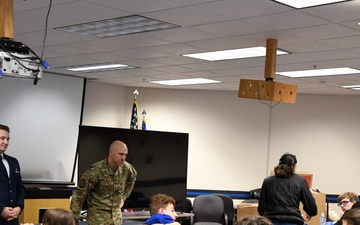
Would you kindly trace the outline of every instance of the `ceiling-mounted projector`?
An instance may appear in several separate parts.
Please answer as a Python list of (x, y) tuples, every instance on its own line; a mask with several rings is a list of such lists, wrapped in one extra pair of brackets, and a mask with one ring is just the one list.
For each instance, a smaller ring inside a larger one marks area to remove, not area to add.
[(39, 58), (30, 48), (20, 42), (16, 42), (10, 39), (6, 38), (0, 38), (0, 77), (5, 76), (20, 78), (34, 79), (34, 84), (37, 84), (37, 81), (42, 78), (42, 67), (48, 69), (49, 65), (44, 61)]
[(2, 72), (0, 72), (0, 75), (4, 76), (8, 76), (26, 78), (34, 78), (37, 76), (40, 80), (42, 77), (42, 71), (39, 60), (29, 58), (25, 57), (21, 54), (13, 53), (10, 55), (7, 53), (0, 50), (0, 63)]

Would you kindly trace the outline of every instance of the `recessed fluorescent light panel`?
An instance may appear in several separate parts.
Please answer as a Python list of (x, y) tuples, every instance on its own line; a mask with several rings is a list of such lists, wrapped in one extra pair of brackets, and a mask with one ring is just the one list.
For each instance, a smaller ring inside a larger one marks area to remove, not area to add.
[(360, 85), (349, 85), (345, 86), (339, 86), (346, 89), (350, 89), (358, 91), (360, 90)]
[[(266, 47), (254, 47), (250, 48), (236, 49), (228, 50), (216, 51), (200, 53), (190, 54), (185, 54), (182, 56), (200, 59), (210, 61), (217, 61), (224, 60), (239, 59), (244, 58), (261, 57), (266, 56)], [(277, 50), (277, 55), (289, 54), (288, 52), (280, 50)]]
[(300, 71), (280, 72), (275, 73), (282, 76), (285, 76), (295, 78), (311, 77), (320, 76), (325, 76), (342, 75), (355, 74), (360, 73), (360, 70), (358, 70), (351, 68), (347, 67), (344, 67), (340, 68), (323, 69), (305, 70)]
[(213, 80), (202, 78), (192, 78), (190, 79), (181, 79), (173, 80), (155, 81), (150, 81), (150, 83), (153, 83), (158, 84), (171, 86), (184, 85), (188, 85), (203, 84), (220, 83), (222, 82), (220, 81)]
[(302, 8), (318, 6), (328, 4), (343, 2), (351, 0), (275, 0), (273, 1), (279, 2), (292, 7), (297, 8)]
[(92, 65), (84, 65), (69, 67), (64, 68), (71, 71), (80, 72), (101, 72), (117, 70), (133, 69), (137, 67), (121, 64), (94, 64)]
[(161, 21), (137, 15), (133, 15), (131, 16), (121, 17), (98, 21), (80, 24), (74, 25), (55, 28), (57, 30), (78, 34), (86, 36), (100, 38), (117, 36), (138, 33), (146, 32), (155, 31), (174, 28), (178, 28), (180, 26)]

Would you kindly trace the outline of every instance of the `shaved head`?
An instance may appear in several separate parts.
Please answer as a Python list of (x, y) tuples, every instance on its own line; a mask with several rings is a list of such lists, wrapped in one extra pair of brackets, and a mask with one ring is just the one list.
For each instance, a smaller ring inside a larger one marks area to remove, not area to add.
[(125, 143), (121, 141), (117, 140), (110, 145), (108, 158), (108, 162), (111, 168), (114, 170), (119, 166), (123, 164), (125, 161), (128, 154), (128, 149)]
[(126, 148), (127, 150), (127, 147), (125, 143), (121, 141), (117, 140), (118, 141), (114, 141), (110, 146), (110, 150), (109, 148), (110, 152), (108, 153), (115, 151), (120, 148)]

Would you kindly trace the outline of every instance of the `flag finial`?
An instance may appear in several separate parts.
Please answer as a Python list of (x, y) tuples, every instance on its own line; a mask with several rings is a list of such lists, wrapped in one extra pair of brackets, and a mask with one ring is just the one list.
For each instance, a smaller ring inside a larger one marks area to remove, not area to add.
[(138, 94), (139, 96), (139, 93), (137, 89), (135, 89), (134, 93), (133, 91), (134, 97), (135, 100)]

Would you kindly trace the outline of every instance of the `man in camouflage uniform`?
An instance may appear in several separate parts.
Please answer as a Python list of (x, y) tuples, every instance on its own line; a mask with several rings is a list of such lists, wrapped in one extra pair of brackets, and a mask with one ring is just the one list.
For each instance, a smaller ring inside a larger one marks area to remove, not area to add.
[(125, 143), (119, 141), (115, 141), (110, 145), (109, 154), (107, 158), (91, 165), (89, 169), (83, 174), (79, 182), (78, 186), (73, 194), (70, 205), (70, 209), (77, 219), (79, 219), (82, 206), (86, 198), (88, 207), (86, 220), (89, 225), (118, 225), (122, 224), (122, 218), (121, 209), (126, 198), (128, 198), (135, 184), (137, 173), (133, 166), (125, 160), (128, 154), (128, 149)]

